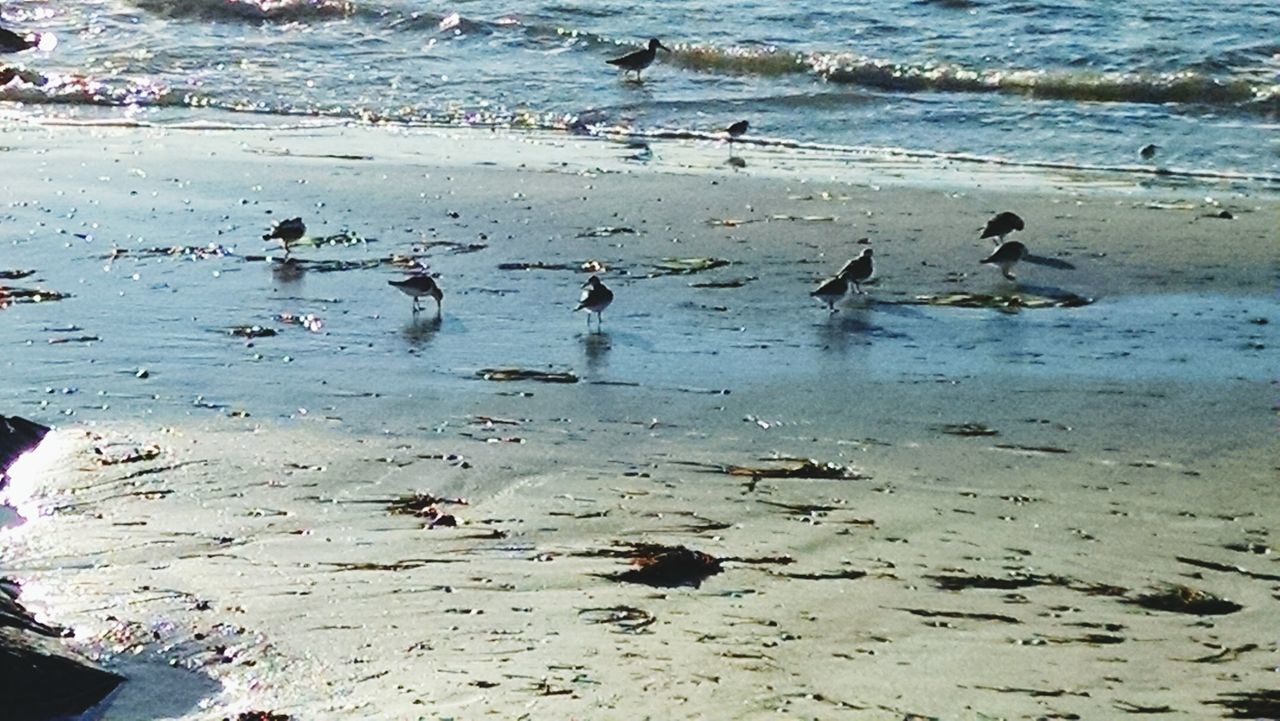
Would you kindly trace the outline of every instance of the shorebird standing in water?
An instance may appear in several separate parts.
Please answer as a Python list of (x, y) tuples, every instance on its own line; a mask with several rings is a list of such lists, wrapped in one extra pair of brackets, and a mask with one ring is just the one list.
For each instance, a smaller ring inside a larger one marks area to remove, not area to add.
[(1016, 213), (1006, 211), (1000, 213), (987, 222), (979, 239), (993, 238), (993, 242), (997, 244), (1003, 243), (1007, 235), (1014, 231), (1020, 231), (1024, 229), (1024, 221)]
[(440, 315), (443, 293), (439, 286), (433, 278), (425, 273), (418, 273), (402, 280), (396, 281), (388, 281), (388, 284), (413, 298), (413, 314), (418, 313), (421, 309), (419, 302), (420, 297), (429, 296), (434, 298), (437, 304), (437, 316)]
[(597, 276), (593, 275), (582, 285), (583, 291), (578, 306), (573, 310), (577, 311), (582, 310), (587, 310), (587, 325), (590, 330), (590, 315), (594, 312), (597, 316), (597, 330), (602, 327), (602, 312), (612, 303), (614, 296), (613, 292), (602, 283)]
[(728, 126), (725, 130), (728, 136), (730, 154), (732, 157), (733, 151), (733, 145), (734, 141), (744, 135), (749, 130), (749, 123), (745, 120), (740, 120)]
[(633, 52), (617, 58), (609, 59), (605, 62), (623, 69), (624, 73), (631, 72), (636, 72), (636, 82), (640, 81), (641, 71), (651, 65), (656, 57), (657, 50), (660, 48), (670, 53), (671, 49), (664, 45), (656, 38), (651, 38), (646, 49)]
[(269, 233), (263, 235), (263, 240), (277, 239), (281, 241), (286, 258), (290, 255), (290, 244), (304, 237), (307, 228), (301, 217), (279, 221)]
[(852, 283), (857, 294), (865, 294), (860, 285), (874, 276), (873, 251), (869, 247), (862, 251), (858, 257), (848, 262), (841, 270), (838, 275), (845, 278)]
[(818, 288), (812, 291), (810, 295), (825, 303), (832, 314), (839, 311), (834, 307), (835, 303), (844, 297), (848, 293), (849, 282), (843, 274), (838, 274), (822, 283)]
[(867, 281), (874, 275), (873, 254), (871, 249), (867, 248), (862, 251), (858, 257), (846, 263), (835, 276), (825, 281), (816, 289), (809, 294), (825, 303), (831, 313), (838, 312), (834, 304), (842, 299), (848, 292), (851, 283), (858, 294), (865, 294), (861, 289), (860, 284)]
[(1159, 146), (1155, 144), (1148, 144), (1139, 149), (1139, 156), (1144, 160), (1150, 160), (1154, 159), (1159, 149)]

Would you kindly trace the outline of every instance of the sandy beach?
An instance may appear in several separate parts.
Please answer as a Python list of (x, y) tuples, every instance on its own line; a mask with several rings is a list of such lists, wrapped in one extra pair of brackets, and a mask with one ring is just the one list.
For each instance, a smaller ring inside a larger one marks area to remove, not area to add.
[[(740, 146), (741, 167), (726, 165), (726, 147), (705, 141), (610, 142), (555, 134), (336, 126), (275, 130), (6, 124), (0, 131), (8, 204), (0, 217), (0, 287), (65, 292), (64, 300), (18, 298), (0, 311), (0, 411), (59, 427), (14, 475), (8, 499), (28, 520), (0, 535), (6, 573), (24, 582), (23, 603), (77, 632), (71, 644), (131, 679), (88, 719), (222, 719), (265, 710), (293, 719), (672, 718), (1041, 719), (1152, 717), (1174, 719), (1275, 718), (1280, 610), (1275, 372), (1278, 192), (1269, 185), (1127, 173), (1086, 173), (793, 149)], [(719, 558), (718, 573), (671, 587), (629, 581), (631, 543), (683, 547)], [(1028, 220), (1017, 240), (1073, 269), (1021, 264), (1016, 284), (979, 262), (993, 247), (977, 231), (1002, 209)], [(874, 248), (878, 278), (831, 315), (807, 293), (865, 247)], [(439, 275), (444, 310), (412, 314), (409, 299), (388, 286), (412, 257)], [(582, 282), (594, 271), (617, 293), (596, 334), (572, 311)], [(304, 216), (310, 237), (283, 263), (280, 246), (259, 240), (275, 220)], [(486, 368), (571, 373), (572, 383), (485, 380)], [(438, 496), (432, 517), (389, 512), (409, 494)]]

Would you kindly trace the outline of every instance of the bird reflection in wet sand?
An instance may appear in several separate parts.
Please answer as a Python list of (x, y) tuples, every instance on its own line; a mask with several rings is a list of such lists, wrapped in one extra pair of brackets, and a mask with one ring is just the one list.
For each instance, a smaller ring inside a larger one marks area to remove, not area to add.
[(817, 325), (818, 341), (824, 351), (842, 353), (853, 347), (864, 348), (872, 344), (872, 335), (881, 329), (872, 324), (872, 317), (875, 306), (872, 304), (864, 306), (856, 306), (839, 315), (829, 315), (826, 321)]
[(303, 279), (306, 270), (304, 265), (294, 258), (287, 257), (277, 260), (272, 260), (271, 265), (271, 269), (273, 277), (276, 281), (287, 284), (297, 283)]
[(590, 333), (582, 337), (582, 343), (586, 366), (593, 371), (598, 370), (602, 364), (606, 362), (608, 354), (612, 347), (610, 335), (601, 331), (597, 333)]
[(423, 318), (415, 314), (410, 322), (404, 326), (401, 332), (404, 339), (412, 346), (421, 346), (430, 341), (440, 329), (442, 324), (442, 318), (439, 314)]

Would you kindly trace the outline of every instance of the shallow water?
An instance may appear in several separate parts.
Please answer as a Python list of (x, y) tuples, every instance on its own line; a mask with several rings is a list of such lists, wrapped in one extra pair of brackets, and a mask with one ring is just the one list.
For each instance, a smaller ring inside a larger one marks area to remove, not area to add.
[[(27, 0), (4, 4), (4, 22), (19, 29), (55, 33), (61, 40), (55, 51), (8, 57), (32, 73), (0, 87), (5, 110), (20, 116), (167, 122), (203, 120), (215, 109), (238, 111), (243, 123), (284, 123), (319, 117), (416, 123), (519, 124), (597, 132), (605, 128), (714, 130), (742, 118), (750, 119), (755, 136), (813, 143), (973, 155), (1010, 161), (1170, 168), (1280, 177), (1280, 157), (1265, 139), (1277, 130), (1280, 9), (1275, 3), (1147, 0), (1120, 4), (1007, 0), (976, 2), (845, 3), (675, 2), (574, 4), (523, 0), (501, 6), (466, 0), (428, 11), (402, 0), (94, 0), (74, 4)], [(644, 84), (622, 82), (605, 60), (652, 36), (661, 37), (675, 50), (647, 72)], [(1155, 161), (1140, 160), (1136, 150), (1150, 142), (1162, 147)]]
[[(1262, 453), (1272, 417), (1267, 354), (1279, 341), (1280, 299), (1253, 291), (1102, 296), (1078, 309), (987, 310), (910, 305), (911, 293), (938, 291), (942, 270), (917, 287), (904, 270), (930, 239), (957, 238), (940, 265), (971, 270), (989, 246), (951, 226), (966, 219), (909, 212), (920, 198), (897, 189), (830, 203), (801, 197), (854, 191), (855, 182), (813, 183), (800, 158), (774, 152), (740, 176), (678, 143), (653, 143), (664, 167), (632, 166), (616, 157), (627, 151), (598, 141), (568, 145), (504, 132), (501, 168), (471, 155), (478, 135), (7, 128), (6, 147), (18, 171), (2, 183), (9, 192), (1, 270), (33, 269), (14, 283), (70, 292), (71, 297), (0, 309), (0, 411), (71, 427), (52, 472), (25, 474), (26, 512), (49, 515), (4, 537), (34, 605), (84, 630), (79, 641), (114, 664), (121, 648), (142, 651), (119, 667), (136, 680), (101, 718), (221, 718), (249, 703), (320, 718), (370, 718), (370, 712), (341, 707), (373, 695), (370, 709), (390, 699), (371, 664), (395, 664), (384, 679), (398, 693), (421, 682), (424, 698), (452, 693), (433, 665), (466, 657), (492, 668), (493, 645), (478, 653), (464, 644), (492, 630), (441, 633), (422, 620), (484, 594), (494, 606), (448, 625), (556, 618), (475, 580), (477, 564), (498, 557), (522, 599), (576, 613), (558, 592), (580, 581), (556, 565), (532, 562), (550, 553), (646, 534), (686, 511), (748, 503), (750, 520), (725, 532), (763, 552), (802, 553), (818, 547), (802, 533), (838, 525), (795, 516), (761, 536), (757, 498), (745, 498), (736, 479), (707, 482), (679, 460), (749, 461), (769, 454), (804, 454), (867, 465), (877, 482), (838, 489), (806, 483), (776, 491), (812, 502), (814, 494), (860, 495), (848, 509), (874, 518), (873, 502), (924, 515), (885, 523), (883, 546), (838, 533), (823, 540), (833, 568), (852, 558), (905, 569), (972, 561), (975, 550), (1034, 547), (1036, 567), (1052, 572), (1060, 554), (1111, 561), (1136, 548), (1120, 530), (1215, 523), (1193, 493), (1247, 505), (1257, 473), (1230, 473)], [(1098, 261), (1146, 250), (1153, 238), (1099, 238), (1097, 217), (1066, 222), (1054, 243), (1082, 266), (1076, 275), (1026, 270), (1021, 289), (1043, 295), (1087, 291)], [(476, 542), (385, 518), (386, 496), (420, 488), (472, 498), (476, 525), (485, 517), (520, 529)], [(883, 211), (875, 243), (883, 277), (831, 315), (806, 295), (856, 235)], [(290, 272), (260, 238), (271, 220), (302, 214), (314, 238), (344, 230), (367, 241), (348, 245), (300, 246), (294, 254), (308, 263), (370, 264), (336, 272)], [(387, 281), (403, 274), (382, 260), (411, 253), (442, 274), (444, 314), (415, 314)], [(1199, 204), (1177, 211), (1144, 208), (1146, 192), (1102, 193), (1103, 201), (1054, 186), (1039, 197), (1102, 206), (1089, 210), (1204, 226)], [(990, 505), (1047, 499), (1041, 520), (1016, 527), (1004, 506), (974, 521), (971, 538), (937, 511), (981, 489)], [(606, 262), (617, 299), (592, 334), (573, 309), (587, 257)], [(166, 446), (157, 464), (107, 468), (99, 485), (80, 470), (97, 439)], [(578, 538), (554, 530), (624, 470), (644, 491), (620, 504), (607, 530), (588, 512), (572, 521), (592, 528)], [(751, 234), (708, 225), (707, 216), (744, 212), (755, 220), (816, 207), (857, 217), (751, 226)], [(497, 365), (573, 370), (579, 384), (506, 383), (476, 379), (476, 370)], [(457, 564), (415, 573), (345, 574), (335, 564), (448, 554)], [(665, 255), (721, 255), (733, 264), (691, 276), (646, 277)], [(465, 645), (407, 660), (378, 649), (405, 646), (406, 628)], [(743, 599), (769, 594), (756, 574), (711, 593), (738, 613)], [(999, 444), (943, 436), (940, 425), (978, 421), (1000, 430)], [(1105, 553), (1062, 540), (1071, 531), (1109, 527)], [(840, 593), (778, 607), (785, 619), (798, 607), (844, 608), (850, 596)], [(1008, 291), (994, 270), (944, 288)], [(260, 324), (279, 333), (249, 342), (228, 334), (229, 327)], [(1227, 203), (1243, 215), (1272, 201), (1232, 194)], [(219, 692), (202, 677), (175, 672), (170, 663), (231, 679)], [(568, 270), (503, 270), (499, 263), (548, 261)], [(534, 657), (560, 632), (529, 627)], [(637, 233), (591, 237), (592, 226), (634, 224)], [(1152, 507), (1193, 508), (1207, 518), (1153, 515)], [(670, 187), (719, 196), (671, 203)], [(698, 288), (690, 284), (750, 277), (740, 288)], [(404, 618), (352, 624), (373, 608)], [(1168, 288), (1160, 259), (1144, 288)], [(1004, 195), (963, 200), (966, 215)], [(991, 527), (1019, 528), (1018, 536), (992, 541)], [(1102, 482), (1104, 499), (1070, 494)], [(550, 503), (558, 515), (530, 514), (529, 504)], [(317, 317), (309, 330), (280, 315)]]

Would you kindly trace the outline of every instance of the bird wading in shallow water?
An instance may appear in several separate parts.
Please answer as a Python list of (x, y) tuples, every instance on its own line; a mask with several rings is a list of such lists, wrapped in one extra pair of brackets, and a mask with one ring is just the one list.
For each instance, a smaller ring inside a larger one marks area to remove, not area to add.
[(1004, 242), (1006, 236), (1012, 232), (1024, 230), (1024, 220), (1015, 213), (1006, 211), (1000, 213), (987, 222), (979, 239), (992, 238), (997, 245)]
[(740, 120), (728, 126), (725, 130), (728, 136), (728, 141), (731, 156), (733, 152), (733, 144), (735, 140), (745, 135), (749, 128), (749, 122), (745, 120)]
[(622, 69), (625, 73), (636, 72), (636, 81), (640, 81), (641, 71), (651, 65), (656, 57), (657, 50), (661, 49), (671, 53), (670, 48), (666, 47), (656, 38), (651, 38), (646, 49), (633, 52), (623, 56), (605, 61)]
[(809, 294), (827, 305), (829, 312), (833, 314), (838, 311), (834, 305), (848, 293), (849, 282), (844, 275), (837, 275), (825, 281), (816, 289)]
[(420, 297), (431, 296), (437, 302), (437, 316), (441, 311), (443, 293), (436, 281), (431, 276), (424, 273), (419, 273), (404, 279), (388, 281), (388, 284), (413, 298), (413, 313), (418, 313), (421, 309), (419, 302)]
[(263, 235), (263, 240), (271, 240), (276, 239), (280, 240), (286, 257), (290, 255), (290, 245), (304, 237), (306, 232), (306, 227), (301, 217), (297, 217), (280, 221), (268, 233)]
[(582, 286), (583, 290), (579, 303), (574, 310), (579, 311), (583, 310), (587, 311), (587, 325), (590, 330), (590, 319), (592, 312), (597, 315), (597, 331), (602, 327), (602, 312), (612, 303), (614, 296), (613, 292), (602, 283), (597, 276), (592, 275)]
[(1155, 158), (1159, 149), (1159, 146), (1155, 144), (1148, 144), (1139, 149), (1139, 156), (1144, 160), (1151, 160)]
[(862, 251), (858, 257), (848, 262), (837, 275), (853, 284), (856, 293), (865, 294), (860, 285), (865, 282), (874, 277), (873, 251), (869, 247)]

